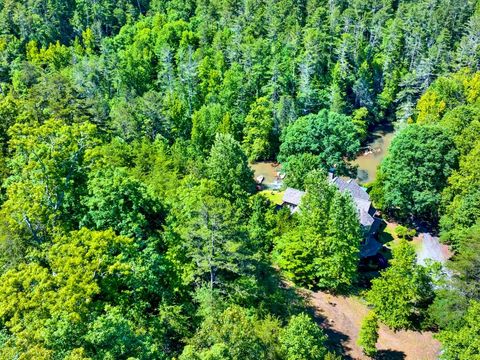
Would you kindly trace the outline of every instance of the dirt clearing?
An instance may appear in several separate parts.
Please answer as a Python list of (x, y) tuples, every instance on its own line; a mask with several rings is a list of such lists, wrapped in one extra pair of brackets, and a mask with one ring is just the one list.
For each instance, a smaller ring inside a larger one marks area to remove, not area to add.
[[(310, 293), (310, 298), (311, 302), (323, 328), (329, 337), (330, 345), (335, 348), (347, 359), (370, 359), (364, 356), (356, 343), (362, 319), (368, 313), (368, 308), (355, 297), (351, 297), (335, 296), (321, 292)], [(428, 332), (400, 331), (396, 333), (382, 325), (379, 332), (379, 340), (377, 344), (379, 351), (378, 359), (398, 360), (396, 359), (427, 360), (437, 359), (440, 351), (440, 345), (438, 341), (433, 338), (432, 333)]]

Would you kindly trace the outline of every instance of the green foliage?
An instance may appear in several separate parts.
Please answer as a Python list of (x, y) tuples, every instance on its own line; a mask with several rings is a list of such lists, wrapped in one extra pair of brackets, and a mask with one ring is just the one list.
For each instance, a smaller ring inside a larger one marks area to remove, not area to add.
[(233, 200), (244, 197), (246, 195), (253, 192), (254, 186), (253, 173), (248, 164), (247, 158), (240, 145), (231, 135), (218, 134), (215, 139), (215, 142), (211, 149), (209, 157), (207, 160), (207, 176), (218, 184), (220, 192), (226, 197)]
[(250, 163), (259, 160), (267, 160), (271, 158), (276, 144), (273, 135), (273, 130), (274, 124), (272, 111), (270, 102), (265, 98), (259, 98), (252, 106), (245, 120), (243, 146)]
[(304, 360), (324, 359), (326, 354), (324, 343), (326, 337), (318, 326), (309, 316), (304, 313), (292, 316), (286, 326), (282, 328), (278, 320), (271, 318), (259, 319), (249, 310), (236, 306), (231, 306), (222, 311), (212, 309), (207, 313), (198, 331), (189, 341), (179, 359), (193, 359), (197, 360), (210, 359), (271, 359)]
[(477, 143), (474, 149), (466, 156), (461, 159), (459, 169), (453, 173), (449, 180), (449, 187), (444, 190), (443, 197), (444, 213), (440, 221), (440, 225), (442, 230), (442, 238), (458, 246), (458, 241), (466, 231), (480, 219), (479, 207), (480, 201), (480, 181), (479, 183), (480, 167), (478, 164), (478, 157), (480, 154), (480, 143)]
[(374, 306), (374, 310), (380, 320), (394, 330), (407, 329), (418, 326), (419, 322), (425, 315), (425, 310), (432, 298), (431, 280), (428, 275), (425, 268), (416, 264), (416, 256), (413, 247), (403, 239), (400, 244), (393, 249), (393, 257), (390, 267), (380, 273), (380, 277), (372, 280), (372, 286), (366, 296), (369, 303)]
[(35, 65), (40, 66), (44, 66), (48, 65), (52, 67), (57, 70), (65, 67), (70, 64), (71, 58), (71, 53), (67, 46), (61, 45), (59, 41), (54, 44), (50, 44), (47, 49), (43, 48), (39, 49), (38, 50), (36, 41), (32, 41), (27, 44), (26, 49), (28, 61)]
[(438, 290), (433, 304), (429, 309), (430, 315), (438, 326), (443, 329), (457, 329), (461, 320), (467, 309), (469, 302), (480, 300), (480, 278), (478, 272), (480, 265), (480, 224), (478, 223), (463, 233), (457, 244), (457, 252), (447, 264), (451, 273), (450, 280)]
[(81, 226), (86, 226), (99, 230), (104, 230), (110, 228), (114, 229), (118, 234), (143, 238), (151, 234), (158, 228), (162, 221), (161, 207), (157, 200), (152, 197), (144, 184), (132, 177), (125, 169), (119, 168), (113, 169), (105, 169), (90, 174), (87, 185), (87, 194), (83, 197), (82, 202), (85, 207), (85, 215), (81, 222)]
[(480, 316), (480, 302), (472, 302), (469, 307), (468, 310), (463, 319), (463, 324), (459, 329), (447, 330), (441, 332), (438, 336), (443, 345), (441, 359), (451, 360), (456, 359), (462, 360), (465, 359), (475, 359), (480, 357), (480, 345), (479, 341), (480, 335), (480, 329), (478, 320)]
[(379, 326), (377, 317), (374, 311), (369, 312), (362, 321), (362, 323), (357, 342), (362, 349), (365, 354), (370, 357), (374, 356), (377, 352), (376, 344), (378, 340), (379, 335), (378, 334)]
[[(324, 352), (319, 330), (303, 316), (289, 319), (299, 300), (280, 284), (280, 275), (271, 266), (272, 246), (283, 271), (299, 282), (337, 289), (355, 280), (359, 241), (357, 215), (350, 201), (327, 186), (308, 180), (307, 173), (336, 166), (337, 172), (346, 174), (351, 160), (375, 124), (386, 121), (415, 122), (426, 128), (397, 146), (393, 158), (398, 159), (398, 169), (383, 165), (371, 195), (381, 206), (404, 215), (422, 215), (440, 208), (442, 238), (455, 245), (453, 282), (437, 291), (437, 312), (464, 315), (468, 302), (476, 299), (478, 198), (478, 139), (480, 135), (478, 53), (479, 5), (474, 1), (292, 1), (66, 0), (0, 0), (0, 183), (0, 272), (2, 291), (0, 318), (0, 357), (27, 359), (147, 359), (188, 358), (318, 358), (337, 358)], [(287, 209), (276, 212), (263, 198), (250, 198), (255, 188), (247, 160), (277, 159), (282, 160), (288, 186), (309, 188), (300, 214), (291, 217)], [(217, 300), (208, 317), (198, 295), (213, 275), (214, 282), (204, 297)], [(450, 144), (460, 156), (457, 170)], [(418, 163), (422, 182), (415, 178)]]
[(283, 165), (283, 169), (288, 176), (286, 176), (284, 182), (286, 186), (298, 189), (305, 189), (305, 180), (307, 176), (311, 171), (318, 170), (322, 170), (322, 164), (320, 159), (318, 156), (308, 153), (301, 153), (303, 154), (289, 156), (287, 160)]
[(317, 243), (315, 235), (305, 231), (289, 231), (280, 238), (277, 241), (275, 249), (279, 255), (277, 260), (278, 264), (286, 276), (298, 283), (301, 285), (315, 284), (317, 278), (316, 274), (317, 268), (315, 261), (317, 257), (316, 249)]
[(84, 155), (86, 150), (93, 147), (97, 142), (95, 126), (89, 123), (68, 125), (59, 120), (50, 120), (39, 126), (24, 124), (17, 124), (10, 129), (10, 147), (12, 154), (9, 164), (10, 176), (6, 181), (7, 186), (6, 199), (1, 208), (3, 221), (0, 226), (3, 237), (2, 248), (13, 256), (10, 260), (15, 261), (28, 245), (37, 245), (48, 240), (53, 226), (61, 226), (72, 230), (78, 223), (81, 212), (78, 205), (85, 190)]
[(459, 246), (458, 253), (454, 256), (449, 264), (450, 269), (454, 272), (454, 280), (458, 281), (456, 288), (468, 299), (480, 299), (480, 295), (479, 276), (477, 270), (480, 265), (480, 222), (478, 222), (468, 230), (459, 240)]
[(298, 217), (298, 224), (284, 234), (277, 240), (276, 249), (279, 265), (289, 277), (300, 284), (319, 286), (323, 288), (334, 289), (352, 284), (356, 278), (360, 243), (362, 237), (357, 212), (350, 197), (337, 191), (333, 186), (328, 184), (323, 172), (311, 172), (306, 181), (307, 185), (305, 194), (300, 205)]
[(354, 111), (352, 119), (352, 121), (355, 126), (357, 130), (357, 132), (361, 142), (362, 142), (366, 139), (367, 135), (367, 131), (368, 123), (367, 119), (369, 114), (367, 108), (363, 107)]
[(465, 69), (456, 73), (441, 77), (433, 83), (419, 101), (417, 107), (418, 111), (417, 122), (424, 124), (438, 124), (454, 142), (459, 155), (459, 168), (454, 171), (448, 179), (448, 183), (442, 194), (442, 201), (440, 225), (442, 231), (441, 235), (442, 239), (458, 247), (458, 241), (479, 218), (478, 209), (479, 190), (478, 183), (479, 170), (477, 164), (477, 160), (480, 148), (477, 140), (480, 133), (480, 109), (478, 101), (480, 94), (480, 75)]
[(183, 253), (190, 264), (184, 271), (187, 282), (195, 282), (198, 287), (207, 284), (212, 289), (219, 287), (224, 288), (230, 285), (226, 279), (247, 274), (248, 259), (247, 236), (236, 215), (233, 207), (228, 200), (214, 196), (216, 183), (204, 181), (202, 183), (189, 189), (180, 189), (180, 200), (172, 210), (170, 218), (168, 222), (174, 233), (181, 239), (176, 249), (177, 253), (171, 255), (178, 256)]
[[(444, 346), (443, 358), (447, 359), (474, 358), (478, 351), (467, 338), (473, 332), (466, 328), (470, 313), (466, 313), (472, 308), (469, 304), (480, 299), (478, 284), (479, 279), (477, 275), (479, 266), (478, 254), (480, 243), (478, 235), (480, 217), (478, 212), (480, 193), (478, 184), (479, 170), (478, 166), (480, 118), (479, 97), (480, 80), (479, 73), (475, 73), (469, 69), (464, 69), (455, 73), (440, 77), (432, 84), (417, 104), (417, 122), (421, 124), (437, 124), (453, 141), (459, 155), (459, 167), (449, 176), (447, 185), (442, 192), (440, 225), (441, 239), (452, 245), (456, 255), (446, 265), (450, 269), (448, 278), (442, 280), (436, 291), (436, 296), (428, 311), (431, 318), (442, 331), (439, 336)], [(466, 60), (469, 56), (463, 48), (461, 51)], [(466, 43), (466, 37), (461, 43)], [(463, 343), (464, 340), (470, 344)]]
[[(131, 239), (115, 235), (112, 231), (98, 232), (83, 229), (66, 235), (59, 235), (54, 238), (52, 246), (41, 261), (21, 265), (2, 274), (2, 293), (0, 319), (12, 335), (0, 350), (4, 355), (13, 349), (24, 354), (37, 349), (59, 358), (73, 351), (78, 353), (83, 345), (91, 358), (115, 358), (132, 356), (141, 357), (157, 357), (160, 350), (153, 348), (152, 338), (140, 330), (142, 326), (135, 317), (148, 308), (148, 300), (156, 298), (146, 287), (138, 288), (138, 280), (143, 276), (135, 271), (135, 262), (140, 263), (141, 254)], [(145, 329), (154, 324), (144, 323)], [(152, 268), (146, 267), (143, 271), (152, 271)], [(18, 302), (26, 306), (19, 307)]]
[(350, 118), (343, 115), (325, 110), (321, 110), (318, 114), (302, 117), (286, 128), (282, 134), (280, 150), (278, 158), (281, 162), (288, 162), (290, 157), (307, 153), (317, 156), (320, 163), (323, 169), (327, 170), (336, 165), (340, 170), (345, 166), (344, 159), (353, 159), (359, 149), (360, 143), (358, 139), (356, 129)]
[(170, 98), (166, 100), (164, 105), (159, 106), (161, 94), (154, 91), (150, 91), (143, 94), (143, 96), (132, 99), (126, 99), (120, 98), (115, 100), (112, 104), (110, 115), (112, 124), (115, 134), (128, 141), (130, 141), (144, 137), (154, 140), (158, 137), (169, 141), (173, 140), (174, 135), (178, 135), (177, 123), (181, 121), (179, 119), (183, 110), (182, 105), (175, 102), (175, 99)]
[(278, 231), (277, 224), (279, 217), (275, 210), (274, 205), (262, 194), (253, 197), (250, 205), (251, 209), (251, 216), (248, 223), (248, 231), (253, 250), (259, 251), (259, 255), (268, 254), (272, 250), (274, 233)]
[(395, 233), (399, 238), (403, 239), (407, 238), (410, 239), (416, 235), (416, 230), (414, 229), (410, 229), (407, 227), (400, 225), (399, 225), (395, 227)]
[(192, 141), (194, 145), (206, 152), (210, 149), (214, 142), (216, 134), (222, 122), (222, 118), (225, 116), (222, 107), (218, 104), (209, 104), (204, 106), (192, 115)]
[(411, 214), (428, 219), (436, 219), (438, 215), (438, 208), (441, 198), (441, 192), (447, 184), (448, 178), (457, 165), (457, 152), (453, 143), (443, 129), (437, 126), (429, 126), (409, 125), (394, 138), (387, 156), (381, 164), (381, 175), (374, 187), (381, 187), (381, 191), (375, 191), (374, 195), (382, 195), (380, 199), (374, 198), (387, 209), (401, 216), (405, 217)]
[(286, 360), (309, 360), (324, 359), (326, 352), (324, 345), (326, 338), (322, 331), (312, 320), (308, 315), (303, 313), (290, 318), (288, 325), (280, 332), (279, 339)]
[(275, 359), (277, 351), (276, 349), (275, 334), (279, 329), (279, 323), (273, 319), (269, 319), (261, 321), (256, 318), (246, 310), (237, 306), (232, 306), (217, 314), (209, 314), (200, 327), (198, 332), (189, 341), (179, 359), (184, 360), (229, 359), (253, 359), (268, 358)]

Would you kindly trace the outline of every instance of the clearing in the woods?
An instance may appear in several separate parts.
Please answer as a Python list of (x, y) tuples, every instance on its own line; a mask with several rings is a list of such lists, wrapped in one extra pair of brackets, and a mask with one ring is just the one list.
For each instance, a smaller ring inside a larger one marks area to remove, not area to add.
[[(359, 299), (353, 296), (337, 296), (321, 292), (307, 292), (320, 325), (325, 331), (328, 336), (329, 346), (339, 352), (344, 359), (370, 359), (361, 353), (360, 347), (356, 343), (362, 320), (369, 310)], [(395, 360), (399, 359), (414, 360), (432, 360), (438, 358), (440, 351), (440, 343), (434, 339), (432, 332), (400, 331), (394, 332), (382, 324), (379, 331), (379, 339), (377, 345), (379, 350), (377, 359)]]

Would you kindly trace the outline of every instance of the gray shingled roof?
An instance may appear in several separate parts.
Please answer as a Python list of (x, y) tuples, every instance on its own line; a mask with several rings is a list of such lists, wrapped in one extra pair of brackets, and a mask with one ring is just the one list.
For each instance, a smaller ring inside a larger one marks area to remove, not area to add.
[(363, 211), (364, 210), (359, 210), (359, 216), (361, 225), (367, 227), (367, 226), (371, 226), (374, 222), (374, 218), (367, 212)]
[(283, 196), (283, 202), (291, 204), (297, 206), (300, 204), (301, 199), (305, 193), (305, 192), (295, 189), (291, 188), (287, 188)]
[(371, 206), (371, 201), (365, 200), (351, 196), (356, 206), (359, 211), (363, 211), (368, 214), (369, 214), (369, 210)]
[(359, 218), (361, 225), (366, 227), (370, 226), (374, 223), (374, 219), (372, 215), (373, 211), (370, 209), (372, 208), (369, 194), (367, 193), (365, 189), (360, 186), (352, 179), (344, 180), (342, 178), (336, 177), (331, 180), (332, 184), (333, 184), (342, 192), (348, 191), (352, 198), (357, 208), (359, 214)]
[(349, 191), (353, 198), (356, 199), (356, 198), (368, 201), (370, 201), (370, 197), (366, 190), (357, 184), (356, 181), (352, 180), (353, 179), (344, 180), (341, 178), (337, 177), (333, 179), (332, 183), (337, 186), (337, 187), (341, 192), (348, 191)]
[[(375, 211), (371, 205), (370, 197), (366, 190), (360, 186), (352, 179), (344, 180), (341, 178), (337, 177), (330, 180), (341, 192), (348, 192), (351, 196), (357, 208), (361, 225), (367, 227), (372, 225), (376, 219), (372, 216)], [(298, 206), (305, 192), (292, 188), (287, 188), (283, 196), (283, 202), (296, 206)]]

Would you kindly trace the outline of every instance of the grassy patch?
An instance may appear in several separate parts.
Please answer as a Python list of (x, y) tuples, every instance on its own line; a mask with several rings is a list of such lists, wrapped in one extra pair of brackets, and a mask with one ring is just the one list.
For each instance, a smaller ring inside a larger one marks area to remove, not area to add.
[[(378, 240), (386, 247), (382, 253), (387, 259), (391, 258), (391, 251), (401, 242), (401, 237), (397, 233), (397, 228), (402, 225), (389, 223), (380, 231), (378, 235)], [(406, 239), (410, 244), (414, 246), (415, 250), (418, 252), (421, 248), (421, 243), (419, 243), (418, 238), (412, 236), (412, 237)]]
[(384, 246), (380, 252), (388, 261), (392, 258), (392, 254), (391, 252), (394, 247), (398, 244), (399, 239), (395, 233), (394, 228), (395, 227), (387, 226), (389, 225), (385, 226), (381, 230), (378, 235), (378, 239)]
[(415, 240), (411, 241), (410, 242), (410, 243), (414, 248), (417, 254), (422, 250), (423, 243), (420, 238), (416, 238)]
[(269, 189), (261, 191), (258, 193), (270, 200), (273, 204), (280, 205), (284, 202), (282, 201), (284, 193), (283, 191), (267, 190)]

